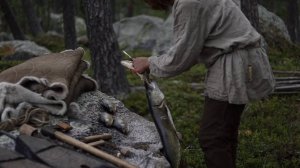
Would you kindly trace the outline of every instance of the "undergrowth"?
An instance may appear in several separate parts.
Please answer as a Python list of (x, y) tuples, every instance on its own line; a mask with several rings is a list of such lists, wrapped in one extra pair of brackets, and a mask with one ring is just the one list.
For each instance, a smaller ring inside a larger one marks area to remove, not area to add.
[[(300, 95), (288, 96), (277, 96), (273, 95), (267, 99), (248, 104), (243, 114), (239, 134), (239, 144), (237, 160), (237, 164), (238, 168), (295, 168), (300, 167)], [(173, 78), (159, 79), (155, 79), (166, 97), (167, 102), (171, 110), (177, 130), (183, 135), (182, 149), (183, 147), (183, 158), (191, 168), (200, 168), (205, 167), (204, 157), (198, 142), (198, 135), (199, 125), (203, 108), (204, 98), (202, 95), (203, 91), (202, 83), (205, 77), (205, 68), (201, 65), (195, 67), (179, 76)], [(278, 51), (271, 48), (269, 56), (273, 70), (289, 70), (291, 71), (300, 70), (299, 54), (297, 50), (287, 51)], [(145, 93), (141, 88), (136, 91), (131, 93), (126, 100), (123, 101), (126, 107), (135, 112), (141, 115), (149, 117)], [(142, 87), (142, 81), (135, 75), (128, 71), (127, 76), (132, 87)], [(147, 55), (148, 54), (137, 52), (132, 52), (133, 56)]]
[[(267, 99), (248, 104), (243, 114), (239, 134), (239, 145), (237, 159), (237, 164), (238, 168), (296, 168), (300, 167), (300, 95), (286, 96), (277, 96), (273, 95)], [(183, 137), (182, 146), (183, 158), (190, 168), (205, 168), (204, 157), (198, 142), (198, 134), (199, 126), (203, 109), (204, 97), (202, 96), (203, 90), (203, 83), (205, 76), (206, 70), (203, 66), (199, 65), (176, 77), (163, 79), (155, 79), (166, 97), (166, 100), (171, 110), (176, 127)], [(131, 86), (136, 91), (130, 93), (127, 98), (123, 101), (126, 107), (135, 112), (151, 120), (149, 115), (145, 93), (142, 82), (138, 77), (127, 70), (127, 77)], [(270, 49), (270, 61), (274, 70), (281, 70), (300, 71), (299, 49), (294, 49), (290, 51), (281, 51)], [(17, 64), (18, 62), (0, 62), (0, 71)], [(150, 52), (140, 51), (128, 52), (135, 57), (140, 56), (149, 56)], [(84, 58), (89, 60), (89, 54), (88, 50)]]

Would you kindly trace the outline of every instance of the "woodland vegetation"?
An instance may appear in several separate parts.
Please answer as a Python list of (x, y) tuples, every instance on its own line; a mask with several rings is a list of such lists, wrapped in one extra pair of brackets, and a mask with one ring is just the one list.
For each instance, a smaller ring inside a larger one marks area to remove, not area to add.
[[(137, 88), (143, 84), (138, 77), (123, 69), (118, 63), (123, 59), (112, 28), (112, 23), (122, 18), (145, 14), (165, 18), (170, 14), (164, 11), (154, 11), (150, 9), (140, 0), (0, 0), (0, 32), (12, 33), (15, 39), (23, 40), (28, 39), (48, 48), (53, 52), (60, 51), (64, 49), (73, 49), (79, 46), (76, 42), (76, 37), (74, 16), (83, 17), (87, 24), (87, 32), (82, 32), (82, 35), (86, 34), (90, 40), (89, 47), (83, 46), (86, 50), (86, 58), (92, 62), (92, 69), (91, 73), (100, 85), (100, 90), (108, 94), (118, 96), (130, 110), (151, 119), (148, 112), (145, 94), (143, 90), (134, 89), (134, 92), (130, 92), (130, 88)], [(268, 99), (249, 104), (244, 112), (239, 133), (240, 142), (238, 152), (238, 168), (295, 168), (300, 167), (300, 93), (289, 95), (273, 95)], [(159, 86), (165, 94), (178, 130), (183, 136), (183, 157), (187, 164), (192, 168), (204, 167), (204, 159), (198, 141), (198, 128), (201, 117), (204, 98), (201, 94), (203, 93), (203, 82), (206, 70), (202, 65), (194, 67), (189, 71), (177, 77), (165, 79), (158, 79)], [(242, 0), (242, 9), (259, 31), (257, 8), (257, 4), (261, 4), (282, 18), (287, 26), (293, 43), (283, 46), (269, 45), (269, 56), (273, 70), (290, 71), (300, 71), (300, 44), (299, 0)], [(50, 24), (50, 13), (62, 13), (64, 17), (64, 38), (60, 39), (44, 35), (47, 32), (53, 30), (53, 25)], [(128, 51), (134, 56), (151, 56), (151, 51)], [(0, 61), (0, 69), (3, 70), (20, 62), (8, 62)], [(0, 55), (4, 52), (0, 50)], [(282, 75), (274, 74), (278, 77)]]

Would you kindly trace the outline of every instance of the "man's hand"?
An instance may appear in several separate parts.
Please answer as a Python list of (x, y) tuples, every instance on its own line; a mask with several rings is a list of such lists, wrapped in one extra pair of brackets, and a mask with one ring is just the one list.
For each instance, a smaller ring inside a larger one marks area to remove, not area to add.
[(134, 69), (133, 72), (141, 74), (148, 70), (149, 70), (149, 62), (147, 57), (136, 57), (138, 58), (133, 58), (133, 65)]

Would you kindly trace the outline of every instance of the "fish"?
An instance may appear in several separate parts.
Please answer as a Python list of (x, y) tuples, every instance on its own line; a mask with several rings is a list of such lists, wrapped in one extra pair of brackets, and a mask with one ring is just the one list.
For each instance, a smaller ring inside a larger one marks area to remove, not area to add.
[(126, 135), (129, 132), (127, 123), (123, 120), (119, 118), (115, 118), (113, 122), (113, 125), (112, 126), (121, 132)]
[[(138, 74), (144, 82), (144, 86), (146, 91), (146, 95), (148, 103), (148, 108), (159, 134), (163, 147), (163, 152), (166, 158), (169, 162), (172, 168), (179, 168), (181, 163), (181, 153), (182, 153), (181, 149), (180, 138), (176, 130), (170, 110), (167, 105), (164, 94), (163, 93), (158, 86), (158, 84), (153, 80), (151, 80), (148, 73)], [(132, 61), (124, 60), (126, 61), (121, 61), (121, 65), (133, 70)]]
[(104, 100), (101, 100), (101, 105), (105, 110), (111, 114), (116, 114), (117, 110), (117, 105), (116, 103), (106, 99), (102, 99)]
[(113, 125), (114, 119), (112, 115), (106, 112), (101, 112), (100, 115), (100, 121), (106, 125), (104, 126), (111, 127)]
[(181, 159), (181, 148), (180, 139), (178, 135), (172, 118), (171, 113), (166, 103), (164, 95), (159, 88), (156, 82), (155, 81), (151, 81), (150, 83), (145, 82), (144, 84), (146, 89), (146, 93), (148, 102), (148, 107), (155, 124), (160, 136), (163, 146), (163, 151), (167, 159), (170, 163), (172, 168), (176, 168), (180, 167)]
[(135, 70), (134, 69), (132, 61), (126, 60), (122, 60), (121, 63), (123, 66), (131, 70)]

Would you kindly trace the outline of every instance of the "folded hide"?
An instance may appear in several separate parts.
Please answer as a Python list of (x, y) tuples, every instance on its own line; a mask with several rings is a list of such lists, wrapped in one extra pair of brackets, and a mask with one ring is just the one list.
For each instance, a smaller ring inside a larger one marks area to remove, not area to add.
[[(20, 64), (10, 68), (0, 73), (0, 112), (1, 114), (5, 107), (11, 107), (11, 102), (15, 106), (20, 103), (25, 102), (32, 104), (33, 106), (42, 107), (49, 111), (51, 114), (62, 115), (66, 112), (66, 105), (73, 101), (83, 92), (93, 91), (97, 89), (97, 83), (91, 78), (82, 74), (89, 66), (87, 62), (82, 60), (84, 51), (81, 47), (74, 50), (67, 50), (60, 53), (56, 53), (48, 54), (30, 59)], [(8, 92), (8, 90), (14, 90), (14, 92)]]
[[(17, 104), (19, 108), (19, 104), (28, 103), (33, 105), (37, 107), (40, 107), (45, 109), (52, 114), (57, 115), (63, 115), (66, 111), (66, 105), (64, 101), (60, 100), (51, 100), (41, 96), (40, 94), (31, 91), (17, 84), (13, 84), (5, 82), (1, 82), (0, 85), (0, 111), (3, 112), (1, 116), (1, 121), (3, 121), (10, 118), (11, 113), (19, 113), (21, 109), (17, 108), (14, 110), (12, 110), (12, 106)], [(11, 117), (17, 117), (18, 115), (19, 114), (14, 114), (16, 115)], [(6, 112), (10, 111), (10, 113), (9, 114)]]

